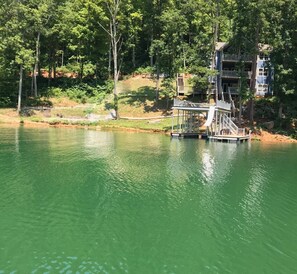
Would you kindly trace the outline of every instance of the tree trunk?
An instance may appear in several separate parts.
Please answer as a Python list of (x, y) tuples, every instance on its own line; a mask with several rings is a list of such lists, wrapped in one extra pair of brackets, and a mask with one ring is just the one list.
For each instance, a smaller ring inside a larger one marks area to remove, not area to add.
[(257, 53), (255, 53), (253, 54), (252, 67), (252, 72), (251, 79), (250, 83), (251, 97), (249, 101), (249, 118), (252, 125), (254, 121), (254, 96), (256, 92), (256, 81), (257, 63)]
[(79, 58), (80, 69), (79, 76), (80, 82), (82, 82), (83, 76), (84, 64), (84, 60), (83, 62), (81, 55)]
[(260, 25), (259, 18), (257, 18), (256, 30), (255, 37), (254, 46), (254, 50), (252, 64), (252, 72), (250, 84), (250, 88), (252, 93), (252, 95), (249, 102), (249, 113), (250, 123), (253, 124), (254, 120), (254, 98), (256, 91), (256, 85), (257, 65), (257, 60), (259, 48), (259, 34), (260, 28), (259, 23)]
[(52, 71), (51, 60), (48, 65), (48, 87), (50, 87), (51, 81), (51, 79)]
[[(215, 18), (216, 20), (213, 26), (213, 31), (214, 29), (213, 36), (213, 44), (212, 61), (212, 70), (215, 70), (216, 58), (216, 44), (218, 40), (219, 26), (217, 21), (219, 14), (219, 4), (218, 0), (216, 0), (216, 5)], [(219, 91), (216, 85), (215, 92), (215, 101), (218, 102), (219, 98)], [(223, 91), (222, 92), (222, 100), (224, 100)], [(220, 87), (219, 87), (220, 89), (222, 88)], [(216, 84), (217, 86), (217, 83)]]
[(240, 126), (242, 122), (241, 116), (242, 118), (242, 98), (240, 94), (239, 96), (239, 108), (238, 121)]
[[(114, 102), (115, 118), (118, 119), (119, 119), (118, 107), (118, 93), (117, 86), (119, 73), (118, 68), (118, 44), (117, 25), (117, 21), (116, 19), (118, 6), (115, 6), (115, 13), (113, 14), (111, 30), (112, 38), (113, 57), (114, 69)], [(116, 5), (119, 2), (115, 2)]]
[(18, 103), (17, 110), (18, 114), (20, 114), (21, 108), (21, 101), (22, 91), (23, 75), (23, 66), (21, 63), (20, 67), (19, 78), (19, 83), (18, 98)]
[(36, 49), (35, 62), (33, 76), (34, 95), (36, 97), (38, 96), (37, 81), (37, 75), (39, 59), (40, 47), (40, 32), (38, 32), (37, 36), (36, 45)]
[(108, 78), (111, 79), (111, 69), (112, 55), (112, 46), (110, 42), (109, 49), (109, 54), (108, 58), (109, 56), (108, 63)]
[(283, 116), (283, 103), (280, 103), (279, 105), (278, 114), (278, 118), (282, 118)]
[(33, 65), (32, 70), (31, 85), (31, 92), (30, 96), (34, 96), (34, 67)]
[(115, 43), (114, 46), (113, 54), (114, 54), (114, 86), (114, 104), (115, 116), (117, 120), (119, 118), (118, 109), (118, 93), (117, 89), (118, 77), (117, 60), (117, 43)]
[(136, 56), (135, 51), (135, 45), (133, 45), (132, 50), (132, 59), (133, 71), (135, 71), (136, 65), (136, 58), (135, 54)]
[(120, 37), (117, 32), (118, 28), (118, 19), (117, 19), (121, 0), (114, 0), (107, 4), (110, 16), (109, 20), (110, 18), (109, 30), (106, 29), (103, 25), (99, 23), (100, 26), (106, 31), (110, 38), (111, 48), (110, 46), (109, 61), (109, 66), (108, 68), (110, 74), (111, 70), (111, 50), (113, 55), (112, 57), (113, 61), (114, 73), (113, 77), (114, 85), (113, 96), (114, 94), (114, 102), (115, 118), (119, 120), (118, 105), (118, 97), (117, 84), (119, 76), (119, 72), (120, 70), (118, 67), (118, 50), (119, 52), (118, 44), (120, 40)]
[(240, 76), (238, 80), (238, 85), (239, 91), (238, 89), (239, 95), (239, 101), (238, 103), (239, 105), (238, 121), (240, 126), (242, 122), (242, 103), (243, 89), (242, 85), (243, 69), (242, 57), (241, 50), (241, 45), (239, 45), (238, 53), (237, 53), (240, 59), (239, 66), (239, 76)]
[[(150, 54), (150, 66), (153, 67), (154, 65), (154, 61), (153, 54)], [(151, 46), (152, 46), (154, 38), (152, 34), (151, 39)]]
[(156, 79), (156, 90), (155, 99), (157, 102), (159, 98), (159, 94), (160, 80), (160, 73), (159, 58), (159, 52), (157, 52), (156, 61), (157, 69), (156, 74), (157, 72)]
[(56, 77), (56, 63), (54, 58), (53, 67), (53, 78), (55, 81)]
[(156, 88), (155, 101), (158, 101), (159, 99), (159, 91), (160, 87), (159, 89), (160, 83), (160, 75), (158, 67), (157, 69), (156, 84)]

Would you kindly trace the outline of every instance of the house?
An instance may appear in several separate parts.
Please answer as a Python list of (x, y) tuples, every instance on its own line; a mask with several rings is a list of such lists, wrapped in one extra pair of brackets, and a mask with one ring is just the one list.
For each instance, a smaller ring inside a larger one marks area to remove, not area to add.
[[(224, 42), (218, 42), (216, 45), (215, 68), (218, 72), (217, 76), (212, 78), (211, 82), (213, 86), (212, 91), (213, 94), (216, 90), (221, 97), (228, 97), (239, 95), (240, 83), (246, 84), (246, 88), (250, 86), (252, 74), (252, 70), (253, 56), (246, 54), (236, 54), (230, 45)], [(259, 44), (259, 54), (257, 55), (256, 68), (256, 96), (261, 97), (268, 96), (273, 94), (272, 86), (273, 74), (273, 70), (270, 64), (269, 52), (272, 50), (269, 45)], [(242, 69), (240, 71), (239, 69), (240, 64)]]

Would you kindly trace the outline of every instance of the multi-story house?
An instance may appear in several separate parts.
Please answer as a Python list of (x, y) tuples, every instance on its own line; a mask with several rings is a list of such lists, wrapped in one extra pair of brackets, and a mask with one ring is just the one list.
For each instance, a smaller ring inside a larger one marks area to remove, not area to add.
[[(235, 95), (235, 96), (239, 94), (240, 82), (241, 78), (241, 83), (246, 84), (246, 88), (250, 86), (252, 74), (252, 65), (253, 55), (235, 54), (231, 46), (224, 42), (218, 42), (216, 45), (215, 69), (218, 71), (218, 75), (212, 79), (213, 88), (213, 92), (216, 91), (220, 94), (225, 96)], [(268, 53), (272, 49), (267, 45), (259, 45), (259, 54), (257, 55), (256, 82), (256, 91), (255, 95), (261, 97), (267, 96), (273, 94), (272, 86), (273, 74), (273, 70), (270, 65), (270, 59)], [(238, 69), (240, 65), (242, 69)]]

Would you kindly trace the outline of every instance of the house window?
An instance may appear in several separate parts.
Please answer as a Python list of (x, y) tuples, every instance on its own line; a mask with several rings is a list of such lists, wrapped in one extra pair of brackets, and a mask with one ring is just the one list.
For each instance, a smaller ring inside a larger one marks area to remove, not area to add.
[(261, 60), (269, 60), (269, 56), (263, 53), (260, 53), (259, 58)]
[(263, 94), (268, 92), (268, 85), (266, 84), (258, 84), (258, 92), (259, 94)]
[(268, 69), (266, 68), (260, 68), (259, 71), (259, 76), (268, 76)]

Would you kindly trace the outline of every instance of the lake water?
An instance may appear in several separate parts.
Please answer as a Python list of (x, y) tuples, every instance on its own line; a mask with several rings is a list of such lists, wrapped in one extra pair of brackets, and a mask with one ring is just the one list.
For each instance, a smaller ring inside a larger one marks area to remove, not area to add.
[(297, 146), (293, 144), (276, 144), (270, 145), (258, 143), (234, 144), (210, 143), (200, 140), (172, 140), (166, 136), (154, 134), (91, 131), (75, 129), (37, 129), (0, 127), (0, 273), (297, 273)]

